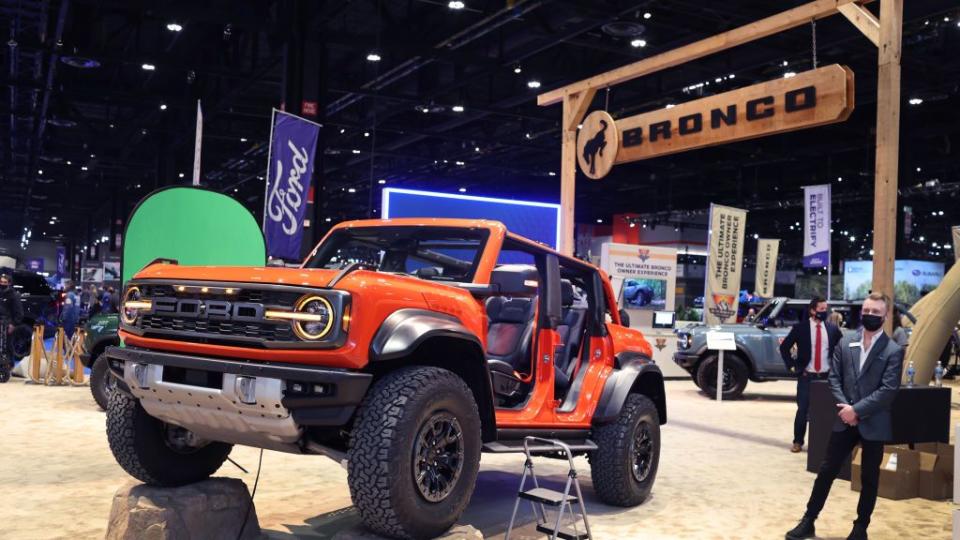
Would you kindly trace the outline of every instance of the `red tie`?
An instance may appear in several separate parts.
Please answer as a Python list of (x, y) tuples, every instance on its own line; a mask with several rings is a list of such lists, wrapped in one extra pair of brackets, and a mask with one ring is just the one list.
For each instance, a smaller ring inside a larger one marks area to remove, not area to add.
[(821, 323), (817, 321), (816, 328), (815, 353), (815, 357), (814, 364), (815, 372), (819, 373), (821, 369)]

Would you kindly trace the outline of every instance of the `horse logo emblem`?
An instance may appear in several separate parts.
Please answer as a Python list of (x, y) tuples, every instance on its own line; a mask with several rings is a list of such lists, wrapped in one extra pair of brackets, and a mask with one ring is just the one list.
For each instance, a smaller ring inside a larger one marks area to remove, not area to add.
[(614, 163), (619, 147), (619, 134), (614, 120), (606, 111), (594, 111), (584, 119), (578, 135), (577, 144), (577, 159), (583, 174), (592, 179), (599, 179), (608, 174)]

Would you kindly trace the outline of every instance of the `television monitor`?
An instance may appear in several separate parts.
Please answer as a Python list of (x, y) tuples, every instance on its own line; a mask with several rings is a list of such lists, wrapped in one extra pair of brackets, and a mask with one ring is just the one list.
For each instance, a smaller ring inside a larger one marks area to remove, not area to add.
[(652, 328), (673, 328), (675, 325), (675, 311), (654, 311)]

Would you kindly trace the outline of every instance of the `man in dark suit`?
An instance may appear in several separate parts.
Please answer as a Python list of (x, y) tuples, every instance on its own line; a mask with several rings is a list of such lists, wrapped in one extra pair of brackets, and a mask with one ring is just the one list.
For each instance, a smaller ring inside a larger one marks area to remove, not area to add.
[(861, 314), (862, 328), (860, 332), (844, 336), (833, 355), (829, 381), (833, 395), (837, 402), (838, 415), (803, 518), (797, 526), (786, 534), (786, 540), (797, 540), (815, 537), (814, 523), (825, 503), (833, 481), (853, 449), (858, 443), (862, 446), (861, 493), (857, 510), (858, 515), (848, 540), (867, 540), (867, 529), (876, 501), (884, 441), (892, 439), (891, 405), (899, 388), (904, 350), (882, 332), (882, 326), (890, 309), (890, 303), (886, 296), (873, 292), (864, 302)]
[[(810, 384), (812, 380), (825, 380), (830, 370), (830, 359), (837, 344), (842, 339), (842, 333), (837, 326), (827, 321), (828, 315), (828, 305), (826, 300), (820, 297), (815, 297), (810, 302), (808, 309), (808, 318), (794, 325), (780, 346), (780, 354), (789, 371), (798, 373), (797, 392), (797, 410), (794, 423), (794, 435), (791, 452), (800, 452), (803, 446), (808, 419)], [(791, 349), (795, 344), (797, 348), (797, 359), (792, 358)]]

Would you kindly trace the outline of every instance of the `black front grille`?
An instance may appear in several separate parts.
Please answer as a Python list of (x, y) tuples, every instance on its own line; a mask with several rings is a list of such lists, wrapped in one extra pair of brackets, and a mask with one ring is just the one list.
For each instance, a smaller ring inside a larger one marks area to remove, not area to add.
[(207, 342), (206, 336), (221, 336), (227, 338), (239, 337), (271, 341), (291, 341), (296, 340), (289, 323), (272, 323), (238, 322), (225, 320), (171, 317), (156, 315), (145, 315), (141, 317), (139, 326), (147, 332), (153, 331), (182, 332), (187, 334), (179, 336), (179, 340)]
[(292, 308), (303, 293), (294, 291), (270, 290), (236, 287), (236, 292), (228, 295), (220, 290), (224, 288), (231, 288), (231, 283), (218, 284), (216, 289), (208, 293), (197, 292), (194, 285), (191, 290), (179, 292), (174, 285), (160, 284), (149, 284), (140, 286), (141, 294), (147, 298), (166, 297), (180, 299), (213, 300), (250, 303), (259, 303), (265, 306), (275, 307)]

